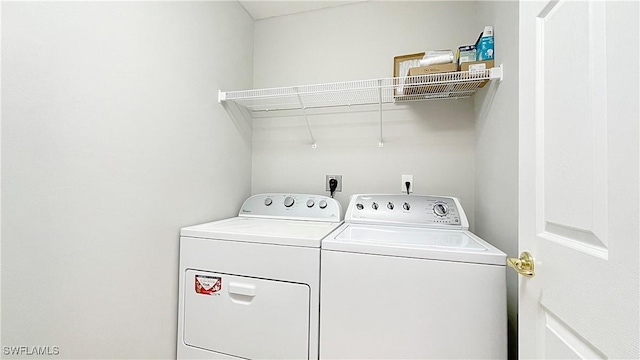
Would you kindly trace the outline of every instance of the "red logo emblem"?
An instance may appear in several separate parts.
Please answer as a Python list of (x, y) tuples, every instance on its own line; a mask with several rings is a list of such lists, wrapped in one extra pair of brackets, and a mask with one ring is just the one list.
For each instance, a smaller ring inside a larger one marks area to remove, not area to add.
[(222, 277), (205, 276), (201, 275), (195, 275), (195, 289), (196, 293), (200, 294), (209, 295), (219, 295), (218, 292), (222, 290)]

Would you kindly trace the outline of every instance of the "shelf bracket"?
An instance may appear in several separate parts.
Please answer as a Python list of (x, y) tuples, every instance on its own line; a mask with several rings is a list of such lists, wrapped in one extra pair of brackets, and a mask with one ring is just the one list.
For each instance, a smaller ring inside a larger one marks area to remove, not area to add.
[(500, 66), (489, 69), (489, 78), (492, 80), (496, 79), (500, 81), (500, 83), (503, 79), (503, 64), (500, 64)]
[(297, 87), (293, 87), (296, 93), (300, 107), (302, 110), (303, 114), (306, 124), (312, 143), (312, 147), (313, 149), (317, 148), (317, 144), (312, 132), (309, 122), (308, 117), (306, 113), (306, 109), (303, 103), (301, 98)]
[(253, 123), (251, 114), (243, 106), (239, 106), (235, 101), (227, 101), (223, 99), (218, 101), (223, 107), (232, 120), (242, 137), (250, 146), (253, 132)]
[(378, 79), (378, 87), (379, 107), (380, 128), (379, 148), (380, 146), (380, 148), (384, 147), (383, 136), (383, 115), (382, 94), (382, 80)]

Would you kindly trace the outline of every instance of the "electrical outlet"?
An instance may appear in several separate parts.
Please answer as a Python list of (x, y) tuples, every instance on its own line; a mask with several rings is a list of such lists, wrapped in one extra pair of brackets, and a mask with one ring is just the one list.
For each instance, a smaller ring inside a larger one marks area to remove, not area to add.
[(406, 182), (410, 182), (409, 193), (413, 193), (414, 184), (413, 179), (413, 175), (402, 175), (402, 179), (401, 190), (403, 193), (407, 193)]
[(330, 191), (330, 189), (329, 180), (334, 179), (336, 179), (338, 183), (337, 182), (337, 186), (335, 192), (341, 192), (342, 190), (342, 175), (326, 175), (325, 183), (326, 187), (325, 191)]

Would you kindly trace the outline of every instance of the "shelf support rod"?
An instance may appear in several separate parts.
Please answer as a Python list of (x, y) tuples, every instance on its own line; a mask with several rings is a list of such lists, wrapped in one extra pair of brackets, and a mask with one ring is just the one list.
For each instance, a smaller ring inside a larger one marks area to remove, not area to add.
[(317, 144), (312, 132), (309, 122), (308, 117), (306, 113), (306, 109), (301, 99), (298, 88), (294, 87), (299, 103), (300, 106), (302, 110), (303, 114), (307, 127), (312, 143), (312, 148), (317, 148)]
[(379, 147), (383, 147), (384, 146), (383, 139), (383, 115), (382, 94), (382, 81), (380, 78), (378, 81), (378, 86), (379, 104), (379, 108), (380, 128), (380, 134)]

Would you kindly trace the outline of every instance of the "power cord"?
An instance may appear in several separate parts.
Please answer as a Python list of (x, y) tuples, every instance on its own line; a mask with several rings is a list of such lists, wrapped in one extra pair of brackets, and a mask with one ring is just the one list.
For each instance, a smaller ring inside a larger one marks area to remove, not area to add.
[(337, 187), (338, 183), (339, 182), (335, 179), (330, 179), (329, 182), (330, 193), (330, 197), (332, 198), (334, 197), (334, 193)]
[(406, 189), (406, 193), (409, 194), (410, 192), (410, 190), (411, 182), (407, 181), (405, 183)]

